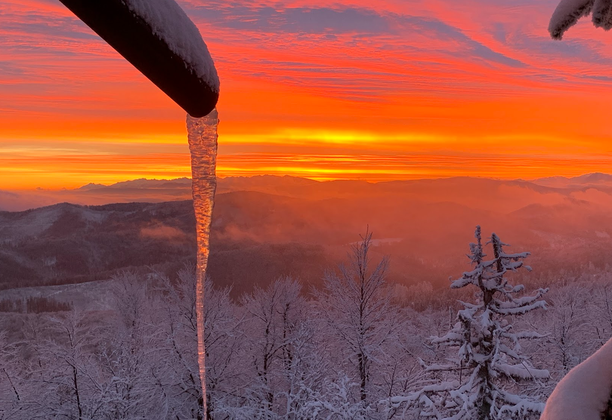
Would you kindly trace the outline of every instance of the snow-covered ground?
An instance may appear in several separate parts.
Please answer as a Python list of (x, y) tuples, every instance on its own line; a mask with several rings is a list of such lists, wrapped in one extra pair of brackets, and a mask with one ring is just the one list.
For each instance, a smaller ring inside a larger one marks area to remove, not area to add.
[(68, 304), (77, 310), (90, 311), (102, 311), (107, 310), (111, 307), (113, 280), (102, 280), (84, 283), (61, 285), (17, 288), (5, 290), (0, 290), (0, 301), (24, 301), (30, 298), (46, 298), (54, 301)]

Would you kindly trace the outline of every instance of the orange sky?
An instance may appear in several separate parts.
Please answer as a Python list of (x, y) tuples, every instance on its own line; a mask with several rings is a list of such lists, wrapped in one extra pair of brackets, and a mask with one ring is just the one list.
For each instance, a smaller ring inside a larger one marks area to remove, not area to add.
[[(199, 27), (216, 63), (221, 78), (219, 175), (288, 174), (323, 179), (347, 178), (377, 180), (467, 175), (512, 178), (530, 178), (555, 175), (571, 176), (594, 171), (609, 172), (612, 156), (612, 127), (609, 123), (612, 100), (612, 34), (593, 28), (587, 18), (570, 30), (562, 42), (549, 40), (546, 27), (558, 0), (379, 1), (347, 0), (331, 3), (318, 0), (277, 2), (178, 0)], [(190, 175), (184, 112), (73, 16), (56, 0), (0, 0), (0, 190), (76, 187), (90, 182), (108, 183), (137, 178), (172, 178)]]

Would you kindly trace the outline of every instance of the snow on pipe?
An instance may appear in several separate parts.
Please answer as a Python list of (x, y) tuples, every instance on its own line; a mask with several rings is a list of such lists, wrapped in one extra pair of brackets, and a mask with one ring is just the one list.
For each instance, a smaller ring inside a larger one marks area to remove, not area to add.
[(59, 0), (69, 9), (188, 113), (197, 118), (207, 115), (215, 108), (219, 95), (219, 79), (210, 54), (196, 26), (174, 0)]
[(540, 420), (594, 420), (609, 419), (612, 413), (612, 338), (595, 353), (570, 371), (557, 385), (548, 400)]
[(548, 29), (553, 39), (561, 39), (566, 31), (571, 27), (576, 24), (579, 19), (592, 13), (592, 21), (595, 27), (600, 27), (606, 30), (612, 29), (612, 0), (561, 0), (554, 12), (553, 12)]

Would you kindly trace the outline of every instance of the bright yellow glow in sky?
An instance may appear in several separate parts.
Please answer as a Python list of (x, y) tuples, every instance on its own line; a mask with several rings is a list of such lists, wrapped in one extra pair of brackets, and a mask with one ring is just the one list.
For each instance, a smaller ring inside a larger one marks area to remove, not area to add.
[[(612, 127), (608, 121), (612, 102), (612, 79), (609, 74), (612, 51), (611, 34), (593, 28), (587, 20), (578, 24), (562, 43), (550, 40), (545, 27), (557, 0), (522, 6), (479, 0), (459, 4), (450, 0), (409, 2), (344, 0), (333, 4), (302, 0), (289, 4), (244, 0), (231, 4), (179, 1), (199, 27), (216, 62), (221, 81), (218, 175), (288, 174), (319, 179), (367, 179), (372, 181), (426, 177), (471, 176), (530, 178), (558, 175), (573, 176), (588, 172), (609, 172), (612, 162)], [(137, 178), (176, 178), (190, 175), (184, 112), (59, 4), (40, 0), (4, 0), (0, 22), (0, 189), (70, 188), (89, 183), (110, 183)], [(305, 11), (314, 11), (330, 19), (314, 23)]]

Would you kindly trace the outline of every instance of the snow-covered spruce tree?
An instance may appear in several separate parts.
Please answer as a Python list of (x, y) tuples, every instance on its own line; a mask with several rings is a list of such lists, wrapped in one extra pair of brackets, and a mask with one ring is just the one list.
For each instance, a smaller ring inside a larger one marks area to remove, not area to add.
[(528, 331), (516, 332), (512, 330), (511, 318), (545, 306), (545, 301), (539, 299), (548, 289), (540, 289), (531, 295), (525, 294), (523, 285), (513, 286), (508, 282), (507, 273), (522, 268), (530, 270), (522, 261), (529, 253), (507, 254), (502, 247), (507, 246), (493, 233), (490, 241), (493, 251), (493, 258), (486, 261), (481, 242), (481, 231), (478, 225), (475, 234), (477, 242), (471, 244), (469, 257), (474, 267), (452, 283), (451, 288), (473, 287), (477, 289), (475, 303), (461, 302), (463, 308), (458, 312), (456, 325), (444, 336), (433, 338), (432, 343), (447, 347), (459, 348), (457, 357), (450, 359), (450, 364), (425, 366), (426, 371), (446, 378), (442, 384), (431, 386), (414, 395), (422, 408), (421, 415), (438, 419), (473, 420), (524, 419), (539, 415), (545, 406), (529, 397), (515, 394), (511, 391), (518, 381), (534, 381), (548, 379), (549, 371), (534, 368), (521, 352), (520, 339), (541, 338), (540, 334)]

